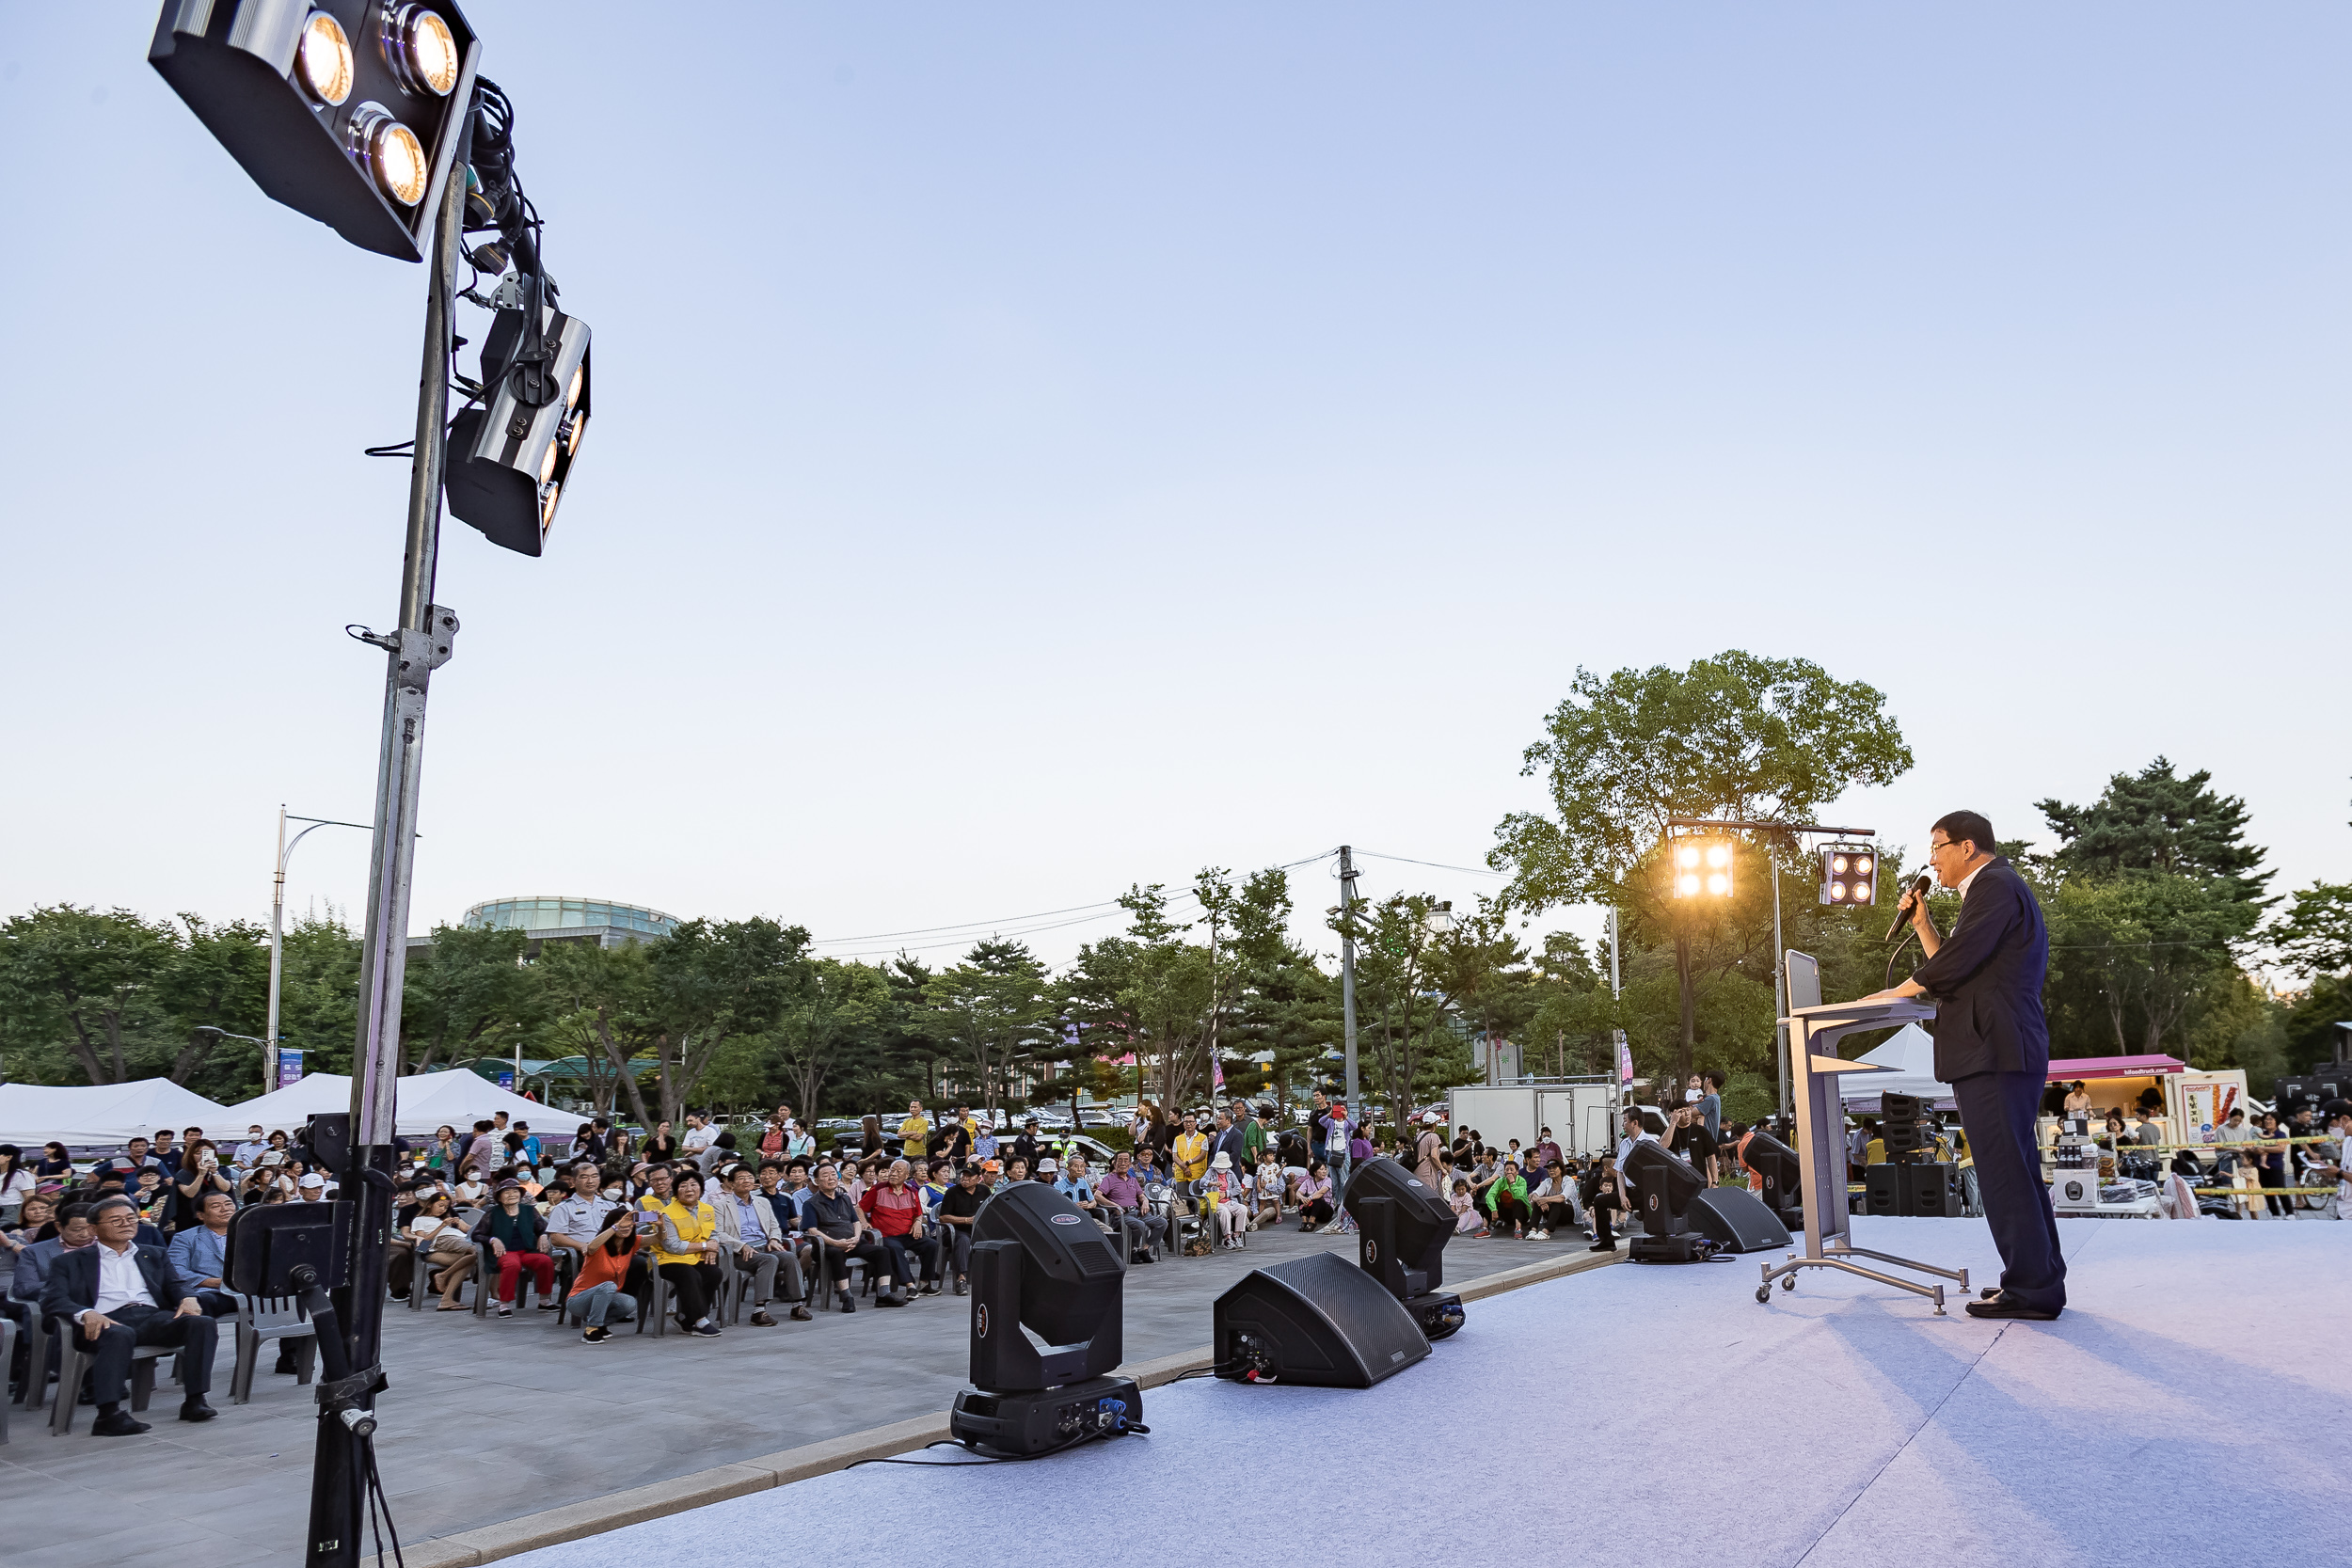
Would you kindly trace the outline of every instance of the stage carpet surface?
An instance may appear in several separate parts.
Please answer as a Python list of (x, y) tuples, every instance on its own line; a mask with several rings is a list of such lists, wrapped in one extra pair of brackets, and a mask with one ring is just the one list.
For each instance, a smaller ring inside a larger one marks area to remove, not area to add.
[[(1981, 1322), (1866, 1280), (1817, 1269), (1758, 1306), (1756, 1257), (1689, 1266), (1617, 1265), (1473, 1303), (1466, 1328), (1422, 1362), (1369, 1391), (1247, 1386), (1201, 1377), (1145, 1393), (1150, 1433), (1026, 1463), (978, 1465), (954, 1448), (928, 1450), (937, 1469), (872, 1464), (508, 1560), (530, 1568), (633, 1568), (674, 1560), (684, 1542), (756, 1544), (828, 1564), (1187, 1560), (1195, 1546), (1247, 1562), (1276, 1537), (1352, 1568), (1502, 1560), (1598, 1564), (2013, 1565), (2344, 1562), (2352, 1539), (2352, 1223), (2061, 1221), (2072, 1306), (2055, 1323)], [(1971, 1270), (1973, 1284), (1995, 1283), (1998, 1262), (1981, 1221), (1857, 1218), (1856, 1244)], [(703, 1389), (681, 1398), (740, 1398), (754, 1389)]]

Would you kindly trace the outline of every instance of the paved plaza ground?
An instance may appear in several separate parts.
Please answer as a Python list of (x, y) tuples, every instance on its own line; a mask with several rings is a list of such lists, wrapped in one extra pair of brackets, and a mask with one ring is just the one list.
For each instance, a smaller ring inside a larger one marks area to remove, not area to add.
[[(766, 1329), (737, 1326), (716, 1340), (622, 1333), (605, 1346), (587, 1346), (548, 1314), (525, 1310), (504, 1321), (395, 1308), (388, 1313), (384, 1359), (391, 1388), (379, 1400), (378, 1461), (404, 1545), (914, 1417), (943, 1415), (968, 1372), (967, 1299), (944, 1294), (896, 1311), (872, 1308)], [(315, 1415), (309, 1389), (262, 1370), (250, 1404), (229, 1403), (231, 1336), (223, 1332), (214, 1376), (215, 1422), (191, 1426), (174, 1420), (177, 1389), (161, 1382), (142, 1437), (93, 1439), (86, 1406), (71, 1437), (51, 1437), (40, 1413), (15, 1410), (11, 1442), (0, 1448), (0, 1507), (10, 1558), (57, 1568), (212, 1567), (296, 1568), (305, 1529)], [(1295, 1224), (1253, 1235), (1249, 1249), (1134, 1268), (1125, 1296), (1124, 1351), (1130, 1363), (1193, 1350), (1209, 1342), (1213, 1299), (1250, 1268), (1311, 1250), (1355, 1246), (1354, 1237), (1299, 1233)], [(1548, 1242), (1455, 1241), (1445, 1254), (1450, 1284), (1583, 1250), (1575, 1236)]]

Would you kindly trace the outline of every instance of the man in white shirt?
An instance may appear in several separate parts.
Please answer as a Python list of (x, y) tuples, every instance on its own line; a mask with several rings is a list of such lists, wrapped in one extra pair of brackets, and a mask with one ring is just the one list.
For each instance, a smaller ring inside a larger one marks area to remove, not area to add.
[(249, 1127), (247, 1140), (237, 1147), (233, 1160), (240, 1172), (248, 1171), (256, 1166), (262, 1155), (268, 1152), (269, 1146), (263, 1129), (257, 1123)]
[(181, 1347), (183, 1400), (179, 1418), (191, 1422), (208, 1421), (216, 1414), (205, 1401), (216, 1341), (216, 1324), (182, 1286), (162, 1248), (137, 1245), (138, 1212), (128, 1200), (115, 1196), (91, 1206), (97, 1244), (59, 1256), (50, 1267), (42, 1298), (42, 1313), (71, 1324), (93, 1359), (92, 1392), (99, 1410), (91, 1433), (102, 1436), (133, 1435), (151, 1429), (122, 1409), (135, 1348), (147, 1345)]

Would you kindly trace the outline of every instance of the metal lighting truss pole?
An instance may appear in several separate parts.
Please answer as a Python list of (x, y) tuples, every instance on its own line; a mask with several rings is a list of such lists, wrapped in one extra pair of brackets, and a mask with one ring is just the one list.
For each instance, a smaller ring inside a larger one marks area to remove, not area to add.
[(1344, 1099), (1353, 1114), (1358, 1108), (1359, 1070), (1355, 971), (1356, 949), (1352, 935), (1354, 911), (1357, 902), (1356, 877), (1351, 847), (1343, 845), (1339, 847), (1340, 876), (1342, 884), (1343, 993), (1344, 1064)]
[[(1785, 955), (1783, 941), (1779, 869), (1768, 844), (1768, 860), (1773, 889), (1773, 938), (1772, 955), (1775, 998), (1775, 1057), (1778, 1114), (1784, 1121), (1791, 1115), (1790, 1080)], [(1800, 823), (1731, 821), (1677, 818), (1668, 821), (1668, 826), (1757, 832), (1792, 836), (1808, 833), (1829, 834), (1843, 837), (1874, 837), (1875, 829), (1834, 827)]]
[[(263, 1080), (262, 1092), (266, 1095), (277, 1087), (282, 968), (282, 916), (287, 870), (292, 852), (308, 833), (323, 826), (344, 826), (368, 831), (368, 825), (289, 816), (281, 802), (278, 826), (278, 844), (273, 890), (270, 967), (263, 1057)], [(308, 823), (290, 844), (286, 837), (286, 826), (289, 821)]]
[[(448, 610), (432, 604), (441, 499), (452, 332), (451, 310), (466, 168), (454, 166), (447, 179), (433, 242), (398, 627), (388, 633), (354, 632), (387, 652), (388, 667), (351, 1100), (351, 1154), (341, 1195), (356, 1204), (349, 1280), (335, 1303), (358, 1405), (370, 1411), (382, 1380), (379, 1360), (390, 1222), (401, 1006), (421, 779), (421, 746), (429, 675), (449, 658), (458, 621)], [(310, 1568), (358, 1563), (363, 1444), (347, 1411), (342, 1419), (322, 1407), (314, 1461)]]

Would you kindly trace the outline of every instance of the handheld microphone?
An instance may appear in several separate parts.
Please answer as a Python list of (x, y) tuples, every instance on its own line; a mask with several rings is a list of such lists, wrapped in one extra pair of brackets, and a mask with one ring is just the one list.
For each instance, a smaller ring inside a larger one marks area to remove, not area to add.
[[(1923, 870), (1912, 879), (1907, 890), (1917, 899), (1924, 900), (1931, 886), (1931, 876)], [(1900, 893), (1898, 897), (1899, 905), (1897, 914), (1883, 941), (1895, 942), (1909, 920), (1909, 912), (1899, 908)]]

